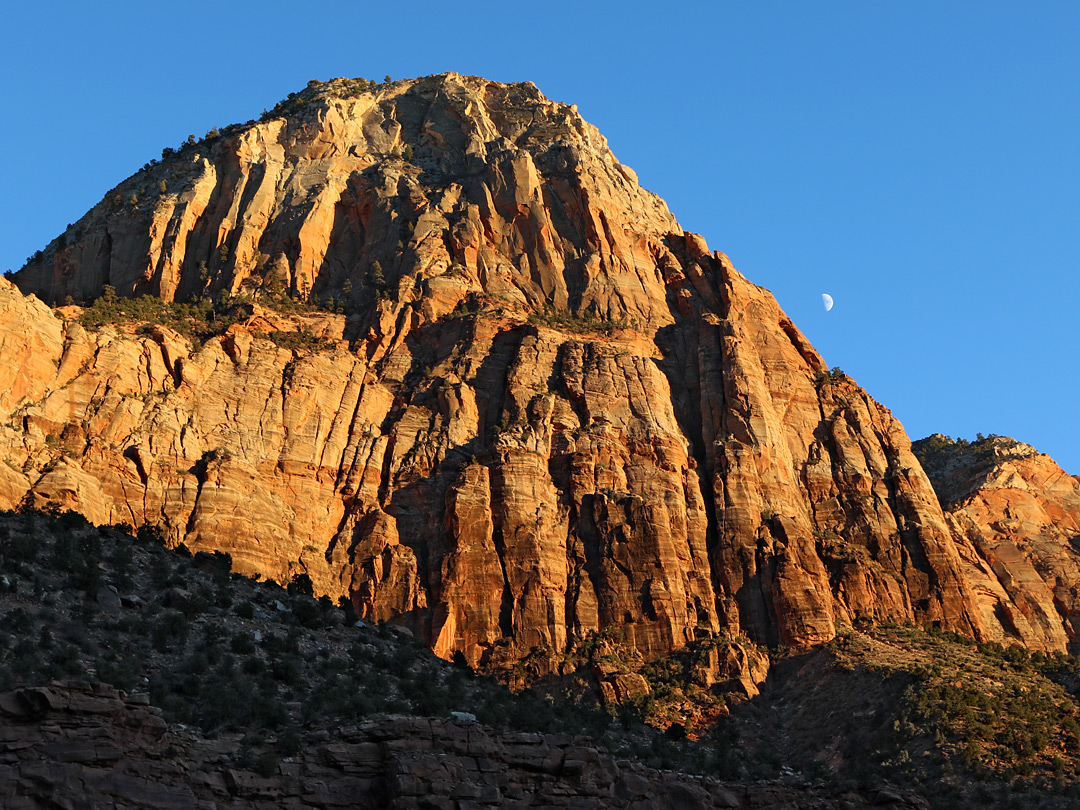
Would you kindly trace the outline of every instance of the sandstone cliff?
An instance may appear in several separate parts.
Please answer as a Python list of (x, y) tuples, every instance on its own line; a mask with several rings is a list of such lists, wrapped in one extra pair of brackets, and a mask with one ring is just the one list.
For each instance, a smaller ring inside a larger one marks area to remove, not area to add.
[[(829, 640), (839, 622), (911, 620), (990, 639), (1008, 631), (1001, 611), (989, 611), (967, 579), (980, 549), (956, 540), (899, 422), (847, 377), (832, 373), (767, 291), (748, 282), (700, 237), (683, 232), (659, 198), (643, 189), (574, 108), (546, 100), (531, 84), (507, 85), (449, 74), (376, 86), (347, 80), (313, 84), (266, 116), (183, 148), (125, 181), (15, 278), (0, 287), (0, 410), (0, 505), (57, 503), (101, 522), (161, 525), (171, 543), (230, 552), (239, 570), (282, 580), (305, 571), (321, 593), (349, 597), (363, 617), (407, 623), (446, 658), (459, 651), (473, 664), (504, 668), (526, 656), (555, 672), (567, 648), (600, 629), (615, 628), (648, 658), (724, 631), (767, 644), (804, 645)], [(162, 326), (112, 325), (93, 332), (79, 324), (77, 306), (51, 311), (39, 301), (92, 300), (107, 284), (125, 296), (149, 294), (171, 302), (211, 296), (248, 307), (227, 330), (201, 343)], [(1029, 636), (1034, 644), (1061, 650), (1067, 642), (1060, 615), (1054, 613)], [(322, 313), (282, 314), (259, 306), (296, 299), (321, 302)], [(1022, 612), (1023, 586), (1001, 592), (1003, 609)], [(270, 338), (305, 335), (300, 344)]]
[(1076, 651), (1080, 620), (1080, 480), (1064, 472), (1050, 457), (1008, 437), (992, 436), (969, 444), (937, 434), (916, 443), (916, 450), (947, 508), (946, 516), (956, 538), (977, 605), (995, 641), (1021, 644), (1034, 649)]

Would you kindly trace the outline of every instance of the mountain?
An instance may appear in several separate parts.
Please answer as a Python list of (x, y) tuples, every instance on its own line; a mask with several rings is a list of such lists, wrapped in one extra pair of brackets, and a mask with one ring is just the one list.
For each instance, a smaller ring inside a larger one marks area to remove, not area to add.
[(950, 527), (960, 541), (968, 580), (976, 584), (976, 602), (984, 616), (997, 615), (1006, 634), (997, 641), (1017, 642), (1034, 649), (1075, 649), (1080, 616), (1080, 479), (1064, 472), (1050, 457), (1010, 437), (992, 436), (968, 443), (937, 434), (915, 443), (914, 448), (942, 501)]
[[(838, 368), (831, 370), (765, 290), (751, 283), (700, 236), (683, 231), (659, 198), (642, 188), (574, 107), (549, 101), (530, 83), (507, 85), (451, 74), (377, 85), (360, 79), (314, 82), (256, 121), (225, 128), (177, 148), (122, 183), (0, 288), (0, 453), (0, 504), (75, 509), (95, 523), (156, 527), (171, 545), (230, 554), (238, 571), (286, 582), (307, 574), (318, 593), (349, 600), (362, 618), (406, 625), (441, 656), (503, 673), (557, 674), (571, 670), (575, 650), (608, 632), (646, 661), (723, 639), (729, 658), (711, 663), (713, 680), (736, 673), (752, 693), (768, 671), (756, 646), (800, 648), (828, 641), (850, 625), (910, 622), (983, 640), (1018, 640), (1035, 650), (1064, 651), (1071, 643), (1070, 608), (1044, 598), (1042, 578), (1018, 580), (941, 505), (899, 422)], [(620, 701), (639, 687), (611, 671), (607, 687)], [(1034, 604), (1045, 614), (1018, 629)], [(1076, 550), (1062, 545), (1059, 556), (1073, 564)]]

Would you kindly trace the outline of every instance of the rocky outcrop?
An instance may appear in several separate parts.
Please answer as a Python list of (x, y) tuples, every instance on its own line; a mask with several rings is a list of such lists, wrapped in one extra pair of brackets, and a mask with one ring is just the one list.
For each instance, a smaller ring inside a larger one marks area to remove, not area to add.
[(392, 716), (365, 720), (357, 725), (305, 733), (298, 752), (291, 757), (262, 756), (247, 763), (239, 735), (229, 733), (210, 740), (183, 728), (169, 729), (144, 694), (127, 695), (105, 685), (56, 682), (47, 687), (22, 689), (0, 695), (0, 805), (13, 810), (74, 806), (175, 808), (310, 808), (361, 807), (402, 809), (426, 807), (467, 808), (590, 807), (621, 808), (808, 808), (829, 806), (919, 808), (928, 806), (920, 797), (893, 789), (859, 792), (779, 784), (724, 784), (713, 779), (654, 770), (626, 760), (618, 761), (593, 746), (588, 739), (562, 734), (498, 733), (468, 720)]
[(446, 313), (468, 292), (480, 290), (521, 306), (589, 311), (598, 316), (670, 323), (663, 282), (655, 270), (664, 235), (682, 232), (661, 199), (638, 186), (635, 174), (615, 160), (602, 136), (570, 106), (547, 101), (531, 83), (504, 85), (472, 77), (445, 75), (365, 89), (345, 80), (310, 86), (258, 122), (232, 127), (181, 150), (123, 182), (17, 275), (20, 287), (49, 301), (96, 298), (107, 283), (123, 295), (153, 294), (170, 301), (208, 292), (241, 292), (281, 285), (300, 297), (331, 295), (368, 308), (380, 291), (432, 319)]
[[(237, 570), (282, 580), (307, 572), (320, 593), (349, 598), (364, 617), (405, 623), (447, 658), (460, 651), (471, 664), (505, 669), (525, 657), (552, 672), (573, 643), (612, 627), (647, 658), (723, 632), (766, 644), (807, 645), (831, 639), (839, 622), (911, 620), (982, 637), (1003, 633), (1000, 617), (978, 608), (957, 543), (899, 423), (850, 379), (828, 367), (766, 291), (750, 283), (700, 237), (682, 231), (659, 199), (641, 188), (574, 108), (548, 101), (534, 88), (449, 74), (373, 87), (343, 80), (311, 86), (266, 117), (186, 148), (123, 183), (15, 278), (21, 288), (55, 302), (96, 297), (107, 283), (124, 295), (149, 294), (173, 301), (206, 294), (247, 303), (238, 322), (200, 344), (162, 326), (81, 327), (77, 307), (52, 312), (7, 284), (0, 288), (0, 322), (17, 363), (3, 363), (0, 496), (79, 510), (96, 521), (159, 524), (171, 543), (230, 552)], [(324, 301), (324, 312), (273, 312), (285, 295)]]
[(1064, 472), (1050, 457), (1008, 437), (992, 436), (969, 444), (937, 434), (917, 442), (915, 447), (942, 499), (949, 506), (946, 515), (965, 563), (965, 576), (972, 584), (976, 603), (995, 641), (1049, 651), (1080, 652), (1080, 480)]

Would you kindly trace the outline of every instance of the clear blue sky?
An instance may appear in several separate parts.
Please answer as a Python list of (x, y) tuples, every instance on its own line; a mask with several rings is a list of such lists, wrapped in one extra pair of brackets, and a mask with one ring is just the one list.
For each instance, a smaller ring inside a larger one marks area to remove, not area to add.
[[(0, 110), (0, 144), (8, 156), (0, 205), (0, 270), (17, 268), (115, 184), (188, 134), (255, 117), (312, 78), (414, 76), (451, 70), (505, 81), (532, 80), (552, 99), (573, 103), (606, 134), (615, 154), (666, 200), (684, 227), (702, 233), (752, 280), (769, 288), (830, 364), (840, 366), (901, 419), (914, 439), (936, 431), (973, 438), (977, 432), (1013, 435), (1054, 456), (1069, 472), (1080, 473), (1080, 317), (1080, 5), (1073, 2), (722, 2), (370, 3), (327, 0), (306, 10), (294, 2), (189, 2), (164, 4), (140, 2), (16, 4), (7, 9), (0, 41), (5, 93)], [(820, 306), (823, 291), (837, 300), (830, 314)]]

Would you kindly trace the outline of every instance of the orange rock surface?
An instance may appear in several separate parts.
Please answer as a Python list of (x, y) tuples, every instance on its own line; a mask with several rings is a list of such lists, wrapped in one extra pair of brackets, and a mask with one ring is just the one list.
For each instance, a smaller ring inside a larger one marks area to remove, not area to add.
[[(109, 283), (123, 295), (152, 294), (171, 301), (207, 294), (333, 298), (344, 314), (277, 315), (265, 309), (199, 346), (164, 326), (82, 328), (70, 308), (55, 312), (6, 282), (0, 283), (0, 453), (0, 507), (30, 500), (79, 510), (95, 521), (159, 524), (171, 543), (230, 552), (238, 570), (283, 580), (307, 572), (320, 593), (349, 598), (364, 617), (403, 622), (447, 658), (459, 650), (472, 663), (506, 668), (528, 654), (554, 669), (572, 642), (612, 626), (647, 657), (723, 631), (768, 644), (807, 645), (831, 639), (838, 621), (912, 620), (990, 639), (1008, 630), (972, 587), (969, 541), (954, 535), (899, 423), (847, 377), (833, 374), (765, 289), (752, 285), (699, 236), (683, 232), (659, 198), (644, 190), (573, 107), (549, 101), (533, 87), (447, 74), (364, 89), (344, 80), (310, 86), (261, 122), (225, 129), (216, 140), (190, 146), (125, 181), (15, 278), (21, 290), (54, 302), (94, 298)], [(269, 338), (302, 327), (324, 337), (318, 348), (289, 348)], [(1043, 629), (1046, 647), (1065, 644)]]
[[(1064, 472), (1050, 457), (1008, 437), (992, 436), (974, 443), (955, 443), (940, 435), (920, 441), (920, 450), (937, 487), (950, 507), (946, 514), (965, 562), (965, 576), (973, 586), (977, 606), (994, 640), (1004, 644), (1019, 643), (1033, 649), (1076, 652), (1080, 625), (1080, 480)], [(947, 452), (928, 452), (935, 444)]]

